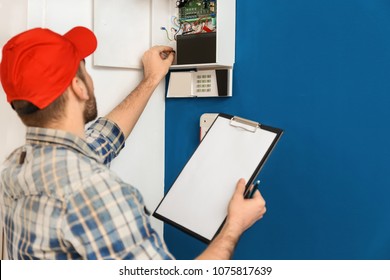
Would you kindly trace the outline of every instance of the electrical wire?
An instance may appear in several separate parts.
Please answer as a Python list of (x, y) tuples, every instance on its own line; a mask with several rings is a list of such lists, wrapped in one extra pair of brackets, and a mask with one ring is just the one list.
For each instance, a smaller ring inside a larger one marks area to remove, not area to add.
[(179, 27), (174, 35), (174, 40), (177, 40), (177, 36), (180, 31), (181, 29), (182, 31), (182, 24), (179, 20), (180, 23)]
[(180, 21), (176, 16), (172, 16), (171, 19), (171, 21), (172, 25), (176, 27), (176, 28), (180, 28)]
[(172, 41), (174, 40), (169, 37), (169, 33), (167, 29), (165, 28), (167, 27), (161, 27), (160, 29), (166, 32), (167, 39), (170, 41)]
[(206, 19), (205, 23), (206, 22), (207, 23), (209, 19), (208, 20), (208, 16), (202, 16), (198, 18), (194, 23), (196, 25), (200, 23), (201, 23), (202, 18), (203, 19)]

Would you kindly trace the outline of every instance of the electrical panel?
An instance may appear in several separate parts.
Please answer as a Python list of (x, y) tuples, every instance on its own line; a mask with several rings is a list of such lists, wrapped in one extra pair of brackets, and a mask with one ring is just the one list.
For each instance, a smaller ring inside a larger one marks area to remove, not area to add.
[[(176, 58), (171, 68), (173, 71), (169, 80), (168, 97), (183, 97), (231, 96), (232, 82), (232, 74), (235, 57), (235, 0), (171, 0), (171, 15), (169, 25), (161, 27), (162, 32), (165, 32), (168, 42), (176, 51)], [(213, 77), (210, 88), (205, 89), (201, 87), (204, 85), (197, 85), (198, 81), (197, 77), (205, 75), (195, 75), (199, 71), (210, 71), (207, 75)], [(191, 84), (184, 86), (182, 81), (190, 81), (191, 78)], [(180, 88), (186, 88), (180, 96)], [(190, 74), (179, 73), (178, 71), (185, 72), (190, 72)]]

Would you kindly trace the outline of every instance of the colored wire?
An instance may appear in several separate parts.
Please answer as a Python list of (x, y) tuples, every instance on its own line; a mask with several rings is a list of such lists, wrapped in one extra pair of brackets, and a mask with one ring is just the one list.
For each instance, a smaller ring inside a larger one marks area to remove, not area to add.
[(175, 16), (173, 16), (172, 15), (171, 20), (172, 25), (178, 28), (180, 28), (180, 23), (179, 19)]
[(182, 24), (180, 21), (180, 25), (179, 28), (178, 28), (176, 33), (174, 35), (174, 40), (177, 40), (177, 36), (180, 31), (182, 28)]
[(165, 27), (161, 27), (160, 29), (165, 31), (166, 33), (167, 38), (169, 41), (173, 41), (174, 40), (170, 38), (169, 35), (168, 31)]
[(194, 24), (196, 25), (200, 23), (201, 23), (201, 22), (202, 19), (206, 19), (205, 22), (208, 22), (208, 16), (202, 16), (200, 17), (196, 20)]

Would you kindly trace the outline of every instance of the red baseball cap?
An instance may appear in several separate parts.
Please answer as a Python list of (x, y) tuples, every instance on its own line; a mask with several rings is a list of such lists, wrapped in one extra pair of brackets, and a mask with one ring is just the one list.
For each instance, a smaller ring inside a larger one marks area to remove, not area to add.
[(63, 93), (70, 84), (77, 72), (81, 60), (93, 53), (96, 49), (97, 45), (97, 39), (92, 31), (84, 27), (79, 26), (72, 29), (63, 35), (58, 34), (48, 29), (36, 28), (26, 31), (10, 39), (3, 48), (2, 59), (0, 66), (0, 79), (9, 103), (15, 100), (24, 100), (30, 102), (39, 108), (42, 109), (50, 104)]

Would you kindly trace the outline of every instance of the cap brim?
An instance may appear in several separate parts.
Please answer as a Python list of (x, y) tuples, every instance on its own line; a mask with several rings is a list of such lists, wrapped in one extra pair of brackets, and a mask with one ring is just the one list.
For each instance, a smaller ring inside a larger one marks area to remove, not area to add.
[(77, 49), (79, 53), (80, 57), (80, 59), (83, 59), (91, 54), (96, 50), (97, 46), (97, 41), (96, 37), (92, 31), (84, 27), (80, 26), (76, 27), (75, 27), (69, 31), (65, 34), (63, 36), (72, 42)]

